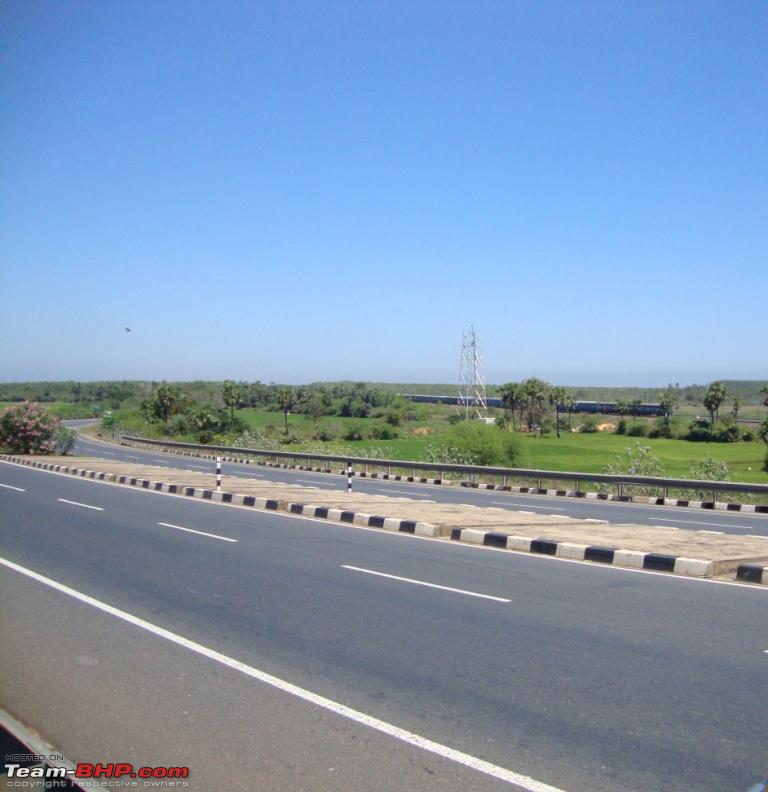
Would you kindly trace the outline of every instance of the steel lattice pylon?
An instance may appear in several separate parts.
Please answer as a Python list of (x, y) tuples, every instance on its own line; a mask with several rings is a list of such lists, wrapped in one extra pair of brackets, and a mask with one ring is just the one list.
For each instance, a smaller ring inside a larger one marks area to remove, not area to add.
[(487, 420), (486, 390), (482, 372), (482, 359), (476, 334), (473, 324), (469, 330), (463, 334), (460, 362), (457, 412), (466, 419), (475, 418)]

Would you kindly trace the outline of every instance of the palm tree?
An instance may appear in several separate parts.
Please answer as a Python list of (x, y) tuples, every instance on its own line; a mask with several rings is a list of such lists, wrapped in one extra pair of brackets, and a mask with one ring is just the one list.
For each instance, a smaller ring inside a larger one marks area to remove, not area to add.
[(638, 410), (641, 404), (642, 403), (640, 399), (633, 399), (629, 404), (633, 417), (633, 423), (637, 421)]
[(180, 399), (180, 393), (179, 389), (164, 382), (158, 388), (155, 395), (155, 400), (159, 416), (167, 423), (168, 419), (175, 409)]
[(568, 426), (570, 431), (571, 425), (571, 417), (576, 405), (576, 399), (569, 393), (565, 398), (564, 403), (568, 416)]
[(565, 396), (565, 390), (561, 387), (553, 387), (549, 392), (549, 399), (550, 405), (554, 407), (555, 411), (556, 425), (556, 436), (560, 438), (560, 427), (559, 420), (560, 408)]
[(284, 413), (285, 427), (284, 431), (285, 435), (288, 435), (288, 416), (291, 406), (292, 406), (293, 396), (292, 392), (290, 388), (284, 388), (280, 390), (279, 399), (281, 408)]
[(234, 420), (234, 409), (239, 404), (241, 396), (241, 391), (239, 386), (235, 382), (227, 380), (223, 383), (222, 388), (224, 404), (230, 408), (231, 416), (230, 416), (232, 423)]
[(710, 384), (707, 389), (703, 402), (710, 415), (710, 424), (713, 425), (717, 421), (719, 413), (719, 409), (726, 397), (727, 391), (725, 384), (721, 381), (717, 381)]
[(668, 435), (669, 431), (669, 417), (674, 404), (672, 395), (668, 392), (659, 394), (659, 405), (664, 413), (665, 423), (665, 430)]
[(505, 416), (511, 411), (512, 419), (512, 426), (514, 432), (515, 430), (515, 409), (518, 397), (518, 393), (519, 387), (517, 383), (510, 382), (503, 385), (499, 388), (499, 392), (503, 405)]
[(538, 424), (540, 435), (543, 436), (543, 423), (544, 405), (550, 388), (549, 384), (537, 378), (530, 378), (521, 383), (520, 388), (524, 398), (528, 414), (528, 422), (529, 428)]

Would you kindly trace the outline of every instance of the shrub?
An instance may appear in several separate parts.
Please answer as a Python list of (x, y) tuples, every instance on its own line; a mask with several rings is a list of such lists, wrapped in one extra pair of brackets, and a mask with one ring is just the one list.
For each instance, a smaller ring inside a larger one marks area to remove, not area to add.
[(758, 435), (760, 439), (764, 442), (768, 444), (768, 418), (764, 419), (758, 431)]
[[(651, 448), (647, 446), (642, 446), (637, 441), (634, 446), (625, 448), (624, 453), (615, 454), (614, 462), (606, 467), (604, 473), (616, 475), (630, 475), (662, 477), (665, 473), (663, 466), (657, 457), (650, 456)], [(624, 491), (628, 494), (657, 494), (658, 488), (643, 486), (626, 486)]]
[(598, 433), (597, 425), (594, 419), (590, 418), (586, 418), (582, 424), (581, 429), (581, 433)]
[(240, 448), (246, 448), (259, 450), (274, 451), (279, 450), (282, 445), (279, 441), (269, 437), (259, 430), (253, 431), (247, 430), (237, 435), (233, 440), (233, 446)]
[(453, 425), (457, 425), (459, 423), (463, 420), (462, 416), (457, 413), (453, 413), (448, 416), (447, 420), (449, 424)]
[(363, 439), (363, 431), (359, 426), (355, 425), (350, 425), (345, 431), (343, 435), (343, 439), (349, 441), (359, 441)]
[(402, 416), (400, 412), (393, 410), (388, 410), (385, 415), (385, 419), (386, 423), (393, 427), (401, 425), (402, 421)]
[(55, 454), (64, 456), (71, 451), (75, 443), (77, 437), (76, 433), (73, 429), (59, 424), (54, 430), (50, 443), (50, 448)]
[(332, 441), (335, 437), (333, 432), (327, 428), (322, 428), (314, 434), (313, 439), (323, 442), (327, 442)]
[(475, 421), (466, 421), (453, 427), (447, 439), (447, 446), (458, 451), (462, 457), (469, 460), (466, 464), (485, 465), (515, 465), (520, 459), (520, 445), (518, 437), (510, 433), (500, 431), (496, 427)]
[(768, 472), (768, 451), (767, 451), (764, 459), (763, 466), (763, 471)]
[(169, 420), (166, 429), (167, 434), (172, 436), (186, 434), (190, 431), (190, 422), (188, 418), (185, 414), (178, 414)]
[(498, 428), (503, 430), (507, 428), (508, 423), (506, 418), (502, 415), (498, 415), (494, 421), (494, 425)]
[(741, 438), (743, 442), (753, 442), (755, 439), (755, 434), (753, 430), (748, 429), (742, 432)]
[(708, 422), (703, 420), (692, 421), (689, 427), (685, 439), (692, 442), (709, 442), (712, 438), (712, 431)]
[(728, 443), (733, 442), (738, 442), (740, 439), (740, 434), (738, 428), (734, 425), (719, 427), (713, 435), (712, 439), (716, 442)]
[(372, 439), (383, 440), (396, 439), (398, 435), (394, 428), (385, 424), (383, 425), (374, 425), (369, 432), (369, 437)]
[(634, 437), (642, 437), (646, 436), (646, 427), (644, 423), (635, 423), (628, 427), (626, 431), (627, 436)]
[(60, 421), (39, 405), (29, 402), (23, 402), (6, 408), (0, 416), (0, 445), (4, 446), (15, 452), (25, 453), (49, 453), (52, 447), (51, 443), (55, 432), (60, 427)]
[(689, 471), (689, 477), (696, 480), (717, 481), (723, 481), (728, 478), (730, 471), (728, 465), (724, 462), (715, 460), (708, 456), (705, 460), (692, 464)]
[[(690, 478), (702, 481), (722, 481), (728, 478), (730, 472), (727, 464), (723, 462), (715, 460), (708, 456), (705, 460), (692, 464), (689, 471)], [(701, 490), (692, 490), (688, 491), (681, 491), (684, 496), (691, 497), (703, 500), (707, 497), (707, 493)]]
[(100, 428), (106, 432), (111, 433), (115, 432), (119, 429), (120, 425), (119, 421), (111, 409), (105, 412), (104, 412), (100, 421)]
[(627, 423), (625, 418), (621, 418), (618, 423), (615, 430), (615, 434), (621, 435), (625, 435), (627, 430)]

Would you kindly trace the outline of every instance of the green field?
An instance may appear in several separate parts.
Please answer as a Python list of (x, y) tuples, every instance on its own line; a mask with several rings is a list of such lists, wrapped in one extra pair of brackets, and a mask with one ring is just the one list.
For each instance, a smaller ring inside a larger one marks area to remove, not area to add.
[[(564, 435), (559, 439), (554, 436), (537, 437), (523, 436), (523, 454), (519, 467), (547, 470), (578, 472), (602, 472), (614, 460), (614, 456), (639, 441), (641, 445), (650, 447), (652, 455), (658, 457), (667, 475), (673, 477), (688, 477), (691, 465), (708, 457), (727, 463), (731, 471), (730, 480), (768, 484), (768, 474), (761, 470), (767, 447), (760, 442), (727, 444), (721, 443), (693, 443), (682, 440), (635, 438), (604, 433)], [(354, 449), (357, 456), (365, 456), (367, 448), (391, 449), (393, 459), (414, 460), (424, 459), (426, 446), (430, 443), (439, 444), (442, 438), (414, 438), (380, 441), (366, 441), (324, 444), (328, 453), (334, 453), (334, 449)], [(289, 450), (300, 450), (303, 446), (291, 446)]]
[[(563, 431), (559, 439), (552, 433), (543, 437), (521, 434), (523, 449), (520, 467), (559, 471), (602, 472), (614, 459), (614, 455), (637, 443), (652, 448), (651, 454), (659, 458), (667, 476), (688, 477), (691, 465), (710, 457), (727, 463), (731, 471), (730, 480), (760, 483), (768, 483), (768, 474), (761, 469), (767, 448), (763, 442), (715, 443), (697, 443), (674, 439), (641, 437), (637, 438), (601, 432), (588, 434)], [(321, 446), (329, 453), (354, 451), (357, 456), (366, 456), (367, 450), (385, 451), (395, 459), (424, 460), (427, 445), (445, 443), (450, 427), (445, 418), (452, 412), (450, 408), (430, 406), (423, 409), (419, 421), (407, 422), (396, 430), (401, 434), (398, 439), (350, 441), (339, 439), (324, 444), (309, 438), (321, 428), (327, 428), (339, 437), (351, 423), (365, 430), (382, 422), (375, 419), (324, 417), (315, 422), (298, 415), (289, 417), (289, 434), (306, 441), (288, 446), (286, 450), (299, 450)], [(280, 431), (283, 426), (283, 413), (242, 410), (236, 413), (255, 429), (263, 429), (270, 425)], [(433, 433), (427, 436), (418, 436), (413, 433), (424, 427)]]

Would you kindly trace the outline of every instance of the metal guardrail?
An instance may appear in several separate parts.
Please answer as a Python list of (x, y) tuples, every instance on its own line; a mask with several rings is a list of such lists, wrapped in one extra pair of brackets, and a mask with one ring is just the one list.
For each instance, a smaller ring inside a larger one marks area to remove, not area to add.
[(619, 495), (623, 495), (625, 486), (653, 487), (664, 492), (665, 497), (668, 490), (692, 490), (712, 493), (714, 502), (718, 493), (731, 492), (768, 496), (768, 485), (734, 482), (684, 479), (646, 476), (637, 476), (480, 466), (401, 460), (393, 460), (302, 452), (274, 451), (224, 446), (185, 443), (121, 435), (121, 441), (188, 450), (218, 452), (235, 455), (275, 459), (302, 460), (322, 462), (335, 462), (364, 468), (366, 473), (372, 468), (411, 470), (415, 479), (417, 470), (440, 473), (439, 478), (445, 478), (448, 473), (465, 474), (472, 483), (479, 476), (501, 478), (503, 486), (510, 479), (536, 480), (538, 489), (543, 489), (542, 482), (547, 481), (574, 482), (577, 492), (583, 482), (617, 486)]

